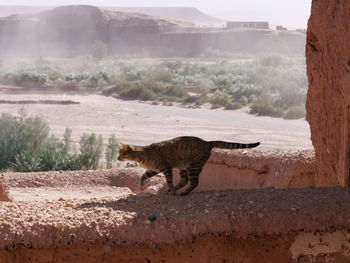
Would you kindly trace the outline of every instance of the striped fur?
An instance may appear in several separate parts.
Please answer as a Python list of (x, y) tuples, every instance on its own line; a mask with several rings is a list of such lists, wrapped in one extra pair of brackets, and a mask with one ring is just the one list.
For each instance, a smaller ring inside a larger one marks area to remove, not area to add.
[[(182, 196), (186, 195), (196, 188), (199, 182), (199, 174), (210, 156), (212, 148), (235, 149), (241, 149), (257, 147), (260, 143), (245, 144), (241, 143), (218, 141), (210, 141), (208, 142), (196, 137), (187, 136), (183, 137), (178, 137), (170, 140), (152, 144), (147, 146), (137, 146), (122, 144), (119, 153), (118, 160), (123, 161), (129, 160), (138, 162), (147, 169), (141, 178), (141, 188), (143, 188), (143, 184), (145, 180), (154, 176), (160, 173), (164, 173), (170, 192), (175, 195), (177, 190), (183, 187), (189, 182), (189, 186), (182, 192), (179, 194)], [(173, 181), (172, 169), (177, 167), (180, 171), (180, 181), (177, 185), (173, 185)]]

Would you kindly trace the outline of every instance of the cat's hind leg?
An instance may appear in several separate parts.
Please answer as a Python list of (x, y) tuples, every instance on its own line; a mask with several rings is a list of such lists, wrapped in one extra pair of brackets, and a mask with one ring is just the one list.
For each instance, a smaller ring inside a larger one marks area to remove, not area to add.
[(141, 186), (141, 190), (145, 189), (144, 188), (144, 182), (145, 180), (154, 176), (158, 174), (158, 172), (150, 170), (148, 170), (142, 175), (140, 184)]
[(180, 170), (180, 180), (176, 186), (175, 184), (175, 191), (176, 191), (181, 188), (187, 184), (189, 180), (188, 178), (188, 174), (187, 170)]
[(174, 188), (173, 181), (173, 177), (172, 168), (164, 168), (166, 169), (162, 169), (162, 172), (165, 176), (168, 187), (168, 193), (169, 191), (172, 195), (176, 195), (175, 186)]
[(206, 157), (201, 160), (191, 164), (187, 169), (188, 171), (190, 184), (189, 187), (182, 192), (181, 191), (180, 196), (184, 196), (188, 194), (194, 189), (198, 186), (199, 182), (199, 175), (201, 172), (205, 164), (209, 157)]

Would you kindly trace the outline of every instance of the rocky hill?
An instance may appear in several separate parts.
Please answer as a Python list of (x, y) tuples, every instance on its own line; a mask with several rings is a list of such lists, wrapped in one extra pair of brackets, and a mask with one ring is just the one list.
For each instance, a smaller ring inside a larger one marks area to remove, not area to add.
[(52, 10), (43, 11), (36, 14), (16, 14), (0, 18), (0, 48), (1, 46), (0, 56), (18, 55), (51, 56), (55, 55), (59, 56), (91, 54), (95, 40), (99, 40), (107, 44), (111, 53), (125, 54), (136, 53), (140, 50), (152, 48), (163, 31), (171, 31), (186, 25), (194, 26), (192, 24), (153, 17), (143, 14), (107, 11), (103, 11), (97, 7), (77, 5), (78, 6), (68, 6), (58, 7)]
[(213, 17), (202, 12), (196, 8), (184, 7), (103, 7), (104, 10), (118, 11), (132, 13), (141, 13), (149, 15), (156, 17), (160, 17), (164, 18), (190, 22), (196, 25), (200, 26), (217, 27), (221, 27), (226, 24), (226, 21)]
[[(282, 31), (280, 32), (262, 29), (242, 29), (229, 30), (224, 28), (206, 27), (197, 27), (191, 22), (174, 19), (161, 18), (140, 13), (103, 10), (93, 6), (76, 5), (59, 7), (33, 14), (16, 14), (0, 18), (0, 57), (23, 56), (39, 57), (48, 56), (64, 56), (87, 55), (91, 54), (96, 40), (104, 42), (107, 46), (110, 55), (125, 55), (146, 54), (150, 56), (165, 57), (177, 56), (184, 57), (198, 57), (211, 50), (213, 54), (224, 53), (279, 53), (287, 55), (304, 55), (305, 33)], [(199, 21), (203, 14), (191, 9), (183, 9), (188, 11), (193, 10), (187, 14), (198, 14), (192, 18)], [(143, 11), (136, 9), (132, 11)]]
[[(202, 26), (221, 26), (225, 24), (225, 21), (217, 18), (215, 18), (202, 12), (196, 8), (184, 7), (101, 7), (101, 9), (108, 11), (117, 11), (131, 13), (139, 13), (161, 18), (190, 22), (191, 23)], [(14, 14), (32, 14), (55, 8), (55, 6), (0, 6), (0, 17), (8, 16)]]

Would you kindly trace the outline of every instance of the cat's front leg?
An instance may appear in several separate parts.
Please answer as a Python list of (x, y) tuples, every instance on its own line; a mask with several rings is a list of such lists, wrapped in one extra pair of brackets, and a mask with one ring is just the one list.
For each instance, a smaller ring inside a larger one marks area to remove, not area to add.
[(144, 188), (144, 182), (145, 180), (154, 176), (158, 174), (158, 172), (150, 170), (147, 170), (142, 176), (140, 182), (141, 190), (145, 189)]

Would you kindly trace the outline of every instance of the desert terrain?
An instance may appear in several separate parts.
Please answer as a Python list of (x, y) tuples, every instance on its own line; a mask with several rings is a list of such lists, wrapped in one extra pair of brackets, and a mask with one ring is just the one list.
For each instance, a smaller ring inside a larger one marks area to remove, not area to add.
[[(29, 114), (40, 114), (47, 120), (54, 134), (61, 137), (66, 127), (72, 128), (76, 143), (83, 132), (103, 134), (105, 138), (114, 132), (119, 141), (141, 145), (182, 135), (194, 135), (209, 140), (221, 140), (241, 142), (262, 142), (261, 147), (254, 149), (232, 150), (214, 149), (200, 178), (201, 185), (186, 197), (168, 195), (162, 175), (147, 182), (145, 191), (140, 191), (139, 181), (144, 169), (136, 167), (88, 171), (58, 171), (35, 173), (0, 173), (0, 200), (8, 202), (0, 202), (0, 263), (17, 262), (144, 262), (148, 263), (189, 262), (240, 262), (244, 263), (299, 262), (341, 263), (350, 262), (349, 145), (349, 66), (348, 55), (349, 21), (348, 17), (349, 3), (338, 1), (314, 0), (308, 29), (306, 49), (309, 87), (306, 105), (312, 138), (311, 144), (309, 126), (305, 120), (287, 120), (249, 115), (244, 108), (238, 111), (210, 110), (204, 107), (197, 109), (183, 108), (179, 105), (168, 107), (135, 101), (126, 101), (94, 94), (15, 93), (2, 90), (0, 97), (0, 112), (17, 113), (23, 106)], [(49, 100), (77, 102), (69, 105), (55, 104), (14, 104), (13, 101), (45, 101)]]
[(53, 134), (61, 138), (66, 127), (73, 130), (73, 139), (77, 142), (83, 133), (95, 133), (103, 135), (105, 139), (114, 133), (121, 142), (139, 145), (143, 145), (179, 136), (188, 135), (200, 137), (206, 140), (221, 140), (237, 142), (250, 142), (261, 141), (261, 149), (299, 150), (312, 148), (308, 123), (304, 119), (294, 120), (287, 120), (269, 117), (260, 117), (248, 114), (244, 110), (236, 111), (215, 110), (202, 108), (194, 109), (145, 104), (134, 101), (125, 101), (110, 97), (101, 96), (96, 94), (88, 94), (84, 95), (78, 94), (22, 94), (6, 93), (4, 91), (0, 93), (0, 100), (20, 101), (27, 100), (50, 100), (79, 102), (79, 104), (66, 105), (28, 104), (23, 105), (17, 104), (0, 104), (0, 113), (11, 113), (16, 114), (23, 107), (29, 115), (42, 115), (48, 122)]

